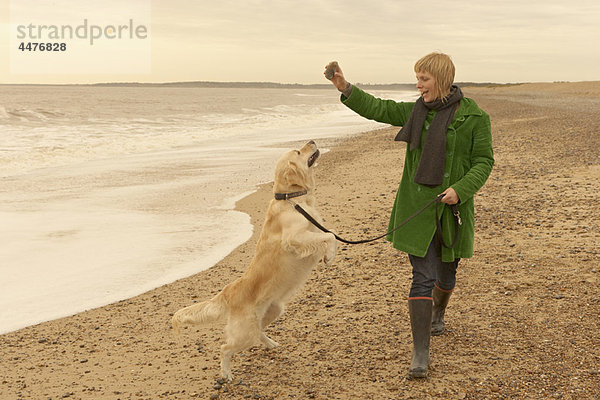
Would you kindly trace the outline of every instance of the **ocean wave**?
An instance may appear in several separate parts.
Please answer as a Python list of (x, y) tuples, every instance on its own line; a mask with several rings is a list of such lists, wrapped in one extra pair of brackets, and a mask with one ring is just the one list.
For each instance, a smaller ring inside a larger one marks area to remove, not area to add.
[[(44, 101), (44, 106), (20, 107), (4, 103), (0, 108), (0, 120), (4, 127), (0, 140), (0, 168), (4, 174), (23, 173), (35, 169), (59, 166), (141, 153), (169, 151), (182, 148), (224, 146), (228, 143), (243, 146), (269, 145), (285, 141), (341, 135), (371, 129), (376, 123), (359, 118), (340, 103), (337, 96), (325, 96), (322, 91), (315, 93), (308, 92), (271, 91), (267, 97), (262, 91), (241, 91), (233, 98), (230, 91), (225, 91), (220, 98), (219, 93), (212, 90), (210, 98), (199, 97), (197, 92), (181, 91), (180, 97), (166, 98), (158, 93), (155, 99), (140, 98), (138, 102), (128, 103), (132, 93), (105, 93), (106, 98), (92, 98), (93, 92), (85, 91), (75, 94), (65, 87), (63, 95), (54, 93)], [(37, 99), (34, 95), (28, 93), (27, 99)], [(290, 94), (302, 94), (307, 96), (290, 96)]]
[(19, 122), (24, 122), (28, 123), (33, 122), (39, 122), (46, 123), (52, 120), (61, 120), (65, 118), (65, 113), (43, 109), (26, 109), (28, 108), (8, 109), (8, 110), (4, 107), (0, 106), (0, 120)]

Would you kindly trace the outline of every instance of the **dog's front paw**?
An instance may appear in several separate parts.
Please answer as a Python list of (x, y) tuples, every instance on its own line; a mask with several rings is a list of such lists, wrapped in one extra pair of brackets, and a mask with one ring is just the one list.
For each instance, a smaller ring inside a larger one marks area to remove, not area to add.
[(325, 255), (323, 259), (324, 264), (329, 267), (330, 266), (332, 265), (335, 257), (335, 255), (331, 256)]
[(330, 233), (331, 237), (327, 244), (327, 249), (325, 254), (323, 260), (326, 266), (330, 266), (333, 264), (337, 251), (337, 241), (334, 235)]

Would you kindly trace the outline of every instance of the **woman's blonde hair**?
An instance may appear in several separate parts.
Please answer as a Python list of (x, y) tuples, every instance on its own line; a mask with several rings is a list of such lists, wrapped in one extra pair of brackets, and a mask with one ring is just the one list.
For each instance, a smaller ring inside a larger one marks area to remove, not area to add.
[(432, 75), (436, 81), (435, 85), (438, 96), (442, 99), (450, 93), (451, 86), (454, 81), (455, 71), (455, 67), (450, 57), (443, 53), (434, 52), (423, 57), (415, 63), (414, 69), (415, 73), (426, 72)]

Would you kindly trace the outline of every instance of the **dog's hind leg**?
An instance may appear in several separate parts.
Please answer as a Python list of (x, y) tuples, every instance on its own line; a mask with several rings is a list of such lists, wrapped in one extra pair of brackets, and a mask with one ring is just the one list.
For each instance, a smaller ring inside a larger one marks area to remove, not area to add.
[(234, 354), (248, 348), (257, 342), (260, 336), (260, 330), (256, 318), (230, 316), (229, 322), (225, 328), (226, 343), (221, 346), (221, 369), (222, 377), (230, 382), (234, 379), (231, 371), (231, 359)]
[(262, 319), (261, 326), (261, 342), (269, 349), (276, 348), (279, 344), (275, 341), (265, 335), (264, 330), (267, 326), (281, 315), (283, 314), (284, 309), (283, 304), (279, 303), (272, 303), (268, 308), (264, 315)]
[(264, 329), (271, 323), (276, 319), (283, 314), (284, 308), (283, 304), (274, 302), (270, 304), (264, 315), (262, 319), (261, 328)]
[(231, 371), (231, 364), (230, 366), (232, 356), (241, 349), (236, 348), (234, 344), (228, 342), (220, 347), (222, 352), (221, 359), (221, 374), (223, 378), (230, 382), (234, 379)]

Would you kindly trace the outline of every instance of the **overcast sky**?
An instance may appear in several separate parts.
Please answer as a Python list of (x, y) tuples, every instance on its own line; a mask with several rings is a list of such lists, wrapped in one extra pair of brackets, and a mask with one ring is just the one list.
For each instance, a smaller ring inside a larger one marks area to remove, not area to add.
[[(456, 81), (497, 82), (569, 81), (600, 80), (600, 2), (596, 0), (531, 0), (426, 1), (386, 0), (209, 0), (152, 0), (151, 5), (151, 72), (135, 74), (19, 74), (9, 68), (10, 0), (0, 0), (2, 64), (0, 68), (0, 83), (77, 83), (111, 81), (159, 82), (200, 80), (215, 81), (268, 81), (288, 83), (324, 83), (323, 68), (329, 60), (338, 60), (349, 81), (368, 83), (414, 83), (413, 65), (418, 58), (432, 51), (441, 51), (451, 55), (457, 67)], [(39, 8), (48, 6), (49, 24), (53, 13), (62, 12), (55, 4), (68, 0), (50, 1), (38, 0)]]

